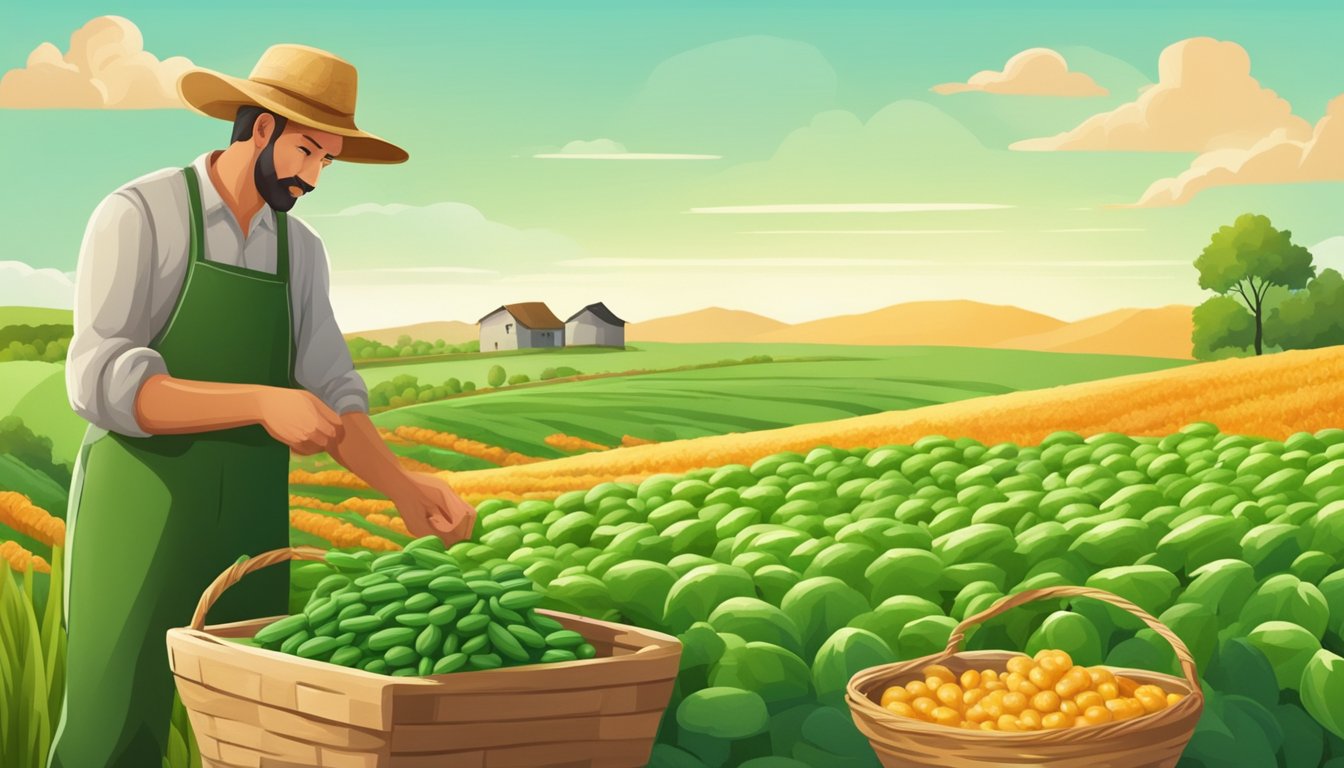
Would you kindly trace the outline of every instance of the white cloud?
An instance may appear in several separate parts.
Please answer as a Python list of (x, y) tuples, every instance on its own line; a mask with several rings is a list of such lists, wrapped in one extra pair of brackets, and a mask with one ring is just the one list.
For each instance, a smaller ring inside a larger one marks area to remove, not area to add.
[(721, 155), (678, 153), (639, 153), (631, 152), (622, 144), (610, 139), (601, 138), (591, 141), (576, 140), (568, 143), (557, 152), (532, 154), (532, 158), (545, 159), (590, 160), (700, 160), (721, 159)]
[(323, 240), (334, 272), (366, 270), (359, 279), (394, 281), (406, 279), (389, 270), (407, 267), (422, 272), (422, 279), (440, 271), (446, 275), (465, 269), (504, 273), (542, 269), (561, 259), (588, 256), (581, 244), (556, 231), (539, 228), (520, 228), (490, 219), (474, 206), (456, 202), (441, 202), (423, 206), (366, 203), (352, 206), (333, 214), (311, 214), (303, 217)]
[(1182, 40), (1164, 49), (1159, 60), (1159, 83), (1142, 90), (1136, 100), (1091, 117), (1072, 130), (1052, 136), (1019, 141), (1009, 146), (1016, 150), (1152, 151), (1201, 152), (1219, 149), (1248, 147), (1279, 129), (1287, 139), (1306, 140), (1312, 129), (1307, 122), (1292, 114), (1290, 105), (1273, 91), (1263, 87), (1250, 75), (1250, 58), (1239, 44), (1202, 37)]
[(161, 60), (144, 50), (142, 35), (134, 23), (120, 16), (101, 16), (91, 20), (71, 35), (69, 50), (64, 54), (51, 42), (43, 42), (29, 54), (25, 67), (9, 70), (0, 79), (0, 107), (31, 109), (146, 109), (183, 107), (175, 85), (178, 77), (192, 67), (192, 61), (179, 56)]
[(936, 235), (961, 234), (1001, 234), (1004, 230), (978, 229), (970, 230), (966, 229), (946, 230), (917, 230), (913, 229), (903, 230), (862, 229), (858, 230), (745, 230), (741, 234), (808, 235)]
[(1317, 266), (1317, 275), (1325, 268), (1332, 268), (1344, 274), (1344, 235), (1339, 235), (1324, 240), (1309, 248), (1309, 250), (1313, 256), (1313, 263)]
[(1024, 266), (1051, 266), (1097, 268), (1114, 268), (1189, 265), (1189, 260), (1078, 260), (1074, 259), (1048, 260), (970, 261), (947, 262), (932, 259), (819, 257), (689, 258), (589, 258), (561, 261), (558, 266), (603, 268), (620, 267), (651, 267), (671, 269), (683, 267), (747, 268), (766, 267), (829, 268), (850, 266), (863, 267), (922, 267), (933, 266), (951, 270), (967, 268), (986, 269), (1012, 269)]
[(933, 261), (916, 259), (787, 257), (731, 258), (592, 258), (569, 260), (558, 263), (563, 266), (588, 267), (654, 267), (669, 268), (698, 266), (715, 267), (764, 267), (768, 266), (791, 267), (881, 266), (905, 266), (937, 264)]
[(965, 83), (944, 83), (933, 86), (930, 90), (941, 95), (968, 92), (982, 92), (1009, 95), (1072, 97), (1105, 96), (1109, 90), (1100, 86), (1088, 74), (1069, 71), (1067, 62), (1061, 54), (1049, 48), (1033, 48), (1022, 51), (1010, 58), (1002, 71), (984, 70), (974, 75)]
[(955, 211), (973, 211), (1012, 208), (1011, 205), (975, 203), (805, 203), (801, 204), (776, 204), (700, 207), (690, 209), (689, 213), (706, 214), (762, 214), (785, 213), (905, 213)]
[(34, 268), (22, 261), (0, 261), (0, 306), (27, 306), (61, 308), (71, 308), (73, 304), (74, 289), (73, 274), (50, 268)]
[[(1001, 234), (1006, 230), (990, 229), (966, 229), (932, 230), (900, 229), (895, 230), (873, 229), (860, 229), (856, 230), (743, 230), (742, 234), (809, 235), (941, 235), (964, 234)], [(1139, 232), (1148, 231), (1142, 228), (1073, 228), (1069, 229), (1045, 229), (1036, 231), (1044, 233), (1096, 233)]]

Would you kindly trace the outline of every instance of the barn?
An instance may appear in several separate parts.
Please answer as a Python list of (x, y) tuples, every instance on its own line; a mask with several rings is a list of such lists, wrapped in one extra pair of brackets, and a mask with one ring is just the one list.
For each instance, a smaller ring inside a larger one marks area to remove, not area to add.
[(480, 348), (482, 352), (528, 348), (565, 347), (565, 324), (553, 314), (544, 302), (524, 302), (503, 305), (478, 320), (479, 328)]
[(565, 332), (568, 346), (590, 345), (625, 347), (624, 332), (625, 321), (614, 315), (601, 301), (586, 306), (565, 320)]

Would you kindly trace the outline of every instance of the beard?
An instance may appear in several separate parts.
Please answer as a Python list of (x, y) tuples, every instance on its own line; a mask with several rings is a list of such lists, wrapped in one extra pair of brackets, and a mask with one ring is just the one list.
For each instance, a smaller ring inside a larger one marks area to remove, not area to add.
[(274, 162), (273, 151), (275, 140), (279, 135), (278, 131), (260, 154), (254, 168), (254, 183), (263, 200), (274, 210), (280, 212), (288, 212), (299, 199), (290, 193), (289, 187), (293, 186), (302, 189), (306, 195), (315, 188), (296, 176), (287, 177), (283, 179), (277, 178)]

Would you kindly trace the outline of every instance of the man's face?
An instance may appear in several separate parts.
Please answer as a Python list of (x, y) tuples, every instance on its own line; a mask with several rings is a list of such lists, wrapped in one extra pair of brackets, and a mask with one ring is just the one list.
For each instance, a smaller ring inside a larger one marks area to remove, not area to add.
[(272, 116), (265, 113), (256, 119), (252, 140), (262, 146), (254, 170), (254, 178), (258, 191), (267, 204), (277, 211), (289, 211), (300, 196), (311, 192), (316, 187), (321, 171), (337, 157), (343, 148), (342, 136), (288, 121), (279, 135), (275, 134), (275, 122)]

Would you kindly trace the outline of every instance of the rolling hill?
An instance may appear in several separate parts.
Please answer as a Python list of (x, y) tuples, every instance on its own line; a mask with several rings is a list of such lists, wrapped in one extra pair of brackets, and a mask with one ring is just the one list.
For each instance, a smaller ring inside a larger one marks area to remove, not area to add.
[(1170, 434), (1195, 421), (1213, 422), (1224, 432), (1283, 439), (1296, 432), (1336, 428), (1344, 421), (1344, 389), (1337, 384), (1344, 375), (1344, 346), (1198, 364), (1102, 380), (984, 397), (917, 408), (738, 434), (717, 435), (623, 448), (554, 460), (540, 464), (441, 474), (464, 496), (515, 494), (541, 498), (611, 480), (637, 480), (658, 473), (679, 473), (702, 467), (744, 463), (781, 451), (807, 451), (822, 444), (842, 448), (911, 443), (927, 435), (970, 436), (988, 445), (1005, 441), (1035, 445), (1052, 432), (1064, 429), (1086, 435), (1112, 431), (1138, 436)]
[[(976, 347), (1190, 359), (1191, 307), (1183, 305), (1122, 309), (1070, 322), (1009, 305), (995, 305), (966, 300), (907, 302), (864, 313), (844, 315), (791, 324), (748, 311), (713, 307), (626, 325), (626, 342), (699, 343), (781, 343)], [(451, 344), (477, 338), (476, 325), (453, 321), (349, 333), (392, 344), (402, 332), (419, 339), (443, 338)]]
[(831, 317), (793, 325), (753, 337), (751, 342), (840, 343), (898, 345), (932, 345), (988, 347), (1010, 338), (1053, 330), (1065, 325), (1063, 321), (1016, 307), (957, 300), (904, 303), (861, 314)]
[(412, 339), (432, 342), (441, 338), (448, 344), (458, 344), (478, 339), (479, 333), (476, 324), (459, 321), (436, 321), (403, 326), (345, 333), (345, 338), (359, 337), (389, 345), (394, 344), (401, 335), (409, 335)]
[(994, 345), (1000, 348), (1045, 351), (1135, 355), (1184, 359), (1191, 358), (1192, 308), (1182, 305), (1169, 305), (1164, 307), (1147, 309), (1123, 309), (1084, 319), (1042, 333), (1012, 338)]
[(747, 311), (712, 307), (701, 310), (626, 325), (626, 341), (648, 341), (678, 343), (710, 343), (754, 341), (761, 335), (791, 327), (789, 324)]

